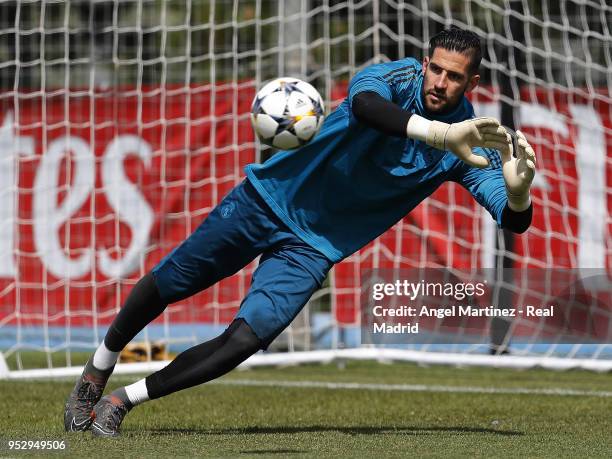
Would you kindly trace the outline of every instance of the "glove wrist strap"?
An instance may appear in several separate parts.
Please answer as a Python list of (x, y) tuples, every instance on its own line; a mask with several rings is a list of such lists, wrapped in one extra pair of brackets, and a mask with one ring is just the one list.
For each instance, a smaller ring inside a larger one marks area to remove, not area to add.
[(517, 195), (511, 193), (506, 187), (506, 192), (508, 200), (508, 205), (510, 209), (516, 212), (521, 212), (529, 208), (531, 201), (529, 191), (523, 194)]
[(425, 118), (415, 114), (412, 114), (409, 119), (406, 127), (406, 131), (407, 137), (418, 140), (422, 141), (426, 141), (429, 129), (432, 123), (431, 121)]
[(431, 121), (427, 134), (426, 143), (431, 146), (437, 149), (442, 150), (446, 150), (446, 137), (451, 125), (449, 124), (437, 121)]

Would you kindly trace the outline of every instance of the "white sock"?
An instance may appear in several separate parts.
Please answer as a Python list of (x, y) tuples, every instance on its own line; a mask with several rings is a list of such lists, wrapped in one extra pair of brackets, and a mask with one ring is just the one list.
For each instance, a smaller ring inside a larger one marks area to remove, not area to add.
[(106, 370), (110, 368), (115, 365), (119, 356), (120, 352), (114, 352), (109, 350), (105, 345), (104, 340), (97, 349), (94, 354), (93, 359), (93, 365), (96, 369), (101, 370)]
[(124, 387), (131, 404), (134, 406), (149, 400), (149, 397), (146, 385), (145, 379), (144, 378), (130, 385)]

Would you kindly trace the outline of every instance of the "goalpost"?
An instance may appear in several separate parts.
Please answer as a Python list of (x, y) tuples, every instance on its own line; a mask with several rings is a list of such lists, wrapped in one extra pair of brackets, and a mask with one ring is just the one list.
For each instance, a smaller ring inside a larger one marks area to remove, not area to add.
[[(484, 51), (481, 86), (470, 96), (478, 116), (500, 116), (510, 106), (516, 126), (526, 133), (539, 158), (532, 196), (536, 212), (529, 232), (515, 237), (511, 247), (485, 211), (459, 186), (449, 182), (381, 237), (334, 268), (327, 281), (288, 330), (266, 352), (255, 355), (245, 365), (321, 362), (337, 359), (383, 359), (435, 363), (612, 370), (612, 306), (610, 302), (612, 173), (612, 38), (610, 30), (612, 7), (602, 0), (537, 1), (533, 0), (482, 0), (415, 2), (384, 0), (313, 1), (305, 0), (180, 0), (101, 0), (77, 2), (23, 0), (0, 3), (0, 254), (0, 378), (44, 377), (80, 374), (74, 353), (94, 351), (133, 284), (167, 253), (191, 233), (223, 196), (244, 178), (244, 165), (267, 159), (273, 152), (257, 143), (249, 123), (250, 103), (261, 82), (287, 74), (314, 84), (332, 110), (344, 99), (349, 79), (365, 65), (412, 56), (422, 58), (430, 37), (447, 26), (466, 27), (481, 36)], [(367, 344), (361, 339), (364, 276), (368, 270), (446, 268), (458, 277), (499, 276), (502, 267), (512, 267), (516, 281), (538, 278), (542, 297), (556, 298), (558, 282), (596, 277), (599, 282), (580, 291), (589, 317), (578, 338), (570, 336), (551, 345), (552, 337), (573, 331), (542, 317), (445, 323), (443, 318), (426, 322), (440, 341), (392, 346)], [(230, 322), (246, 292), (255, 263), (190, 300), (171, 306), (136, 338), (145, 363), (119, 364), (117, 372), (151, 371), (160, 368), (172, 354), (218, 334)]]

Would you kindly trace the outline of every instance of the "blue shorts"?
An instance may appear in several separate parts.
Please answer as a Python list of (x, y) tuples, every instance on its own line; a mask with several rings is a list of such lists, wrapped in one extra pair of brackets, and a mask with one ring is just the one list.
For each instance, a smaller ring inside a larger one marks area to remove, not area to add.
[(322, 283), (333, 264), (328, 258), (301, 240), (274, 214), (247, 179), (231, 191), (188, 238), (161, 260), (152, 272), (162, 299), (169, 304), (186, 298), (237, 272), (261, 254), (259, 265), (253, 275), (250, 290), (242, 302), (236, 318), (243, 318), (263, 342), (263, 347), (267, 347), (291, 322)]

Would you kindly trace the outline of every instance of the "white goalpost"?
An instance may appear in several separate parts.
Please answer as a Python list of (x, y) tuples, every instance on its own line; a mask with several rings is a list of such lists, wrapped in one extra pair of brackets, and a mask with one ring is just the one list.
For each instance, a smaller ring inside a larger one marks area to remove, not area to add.
[[(75, 2), (20, 0), (0, 3), (0, 286), (0, 378), (62, 377), (80, 374), (83, 354), (94, 351), (134, 283), (191, 233), (229, 190), (244, 178), (243, 166), (269, 158), (274, 152), (257, 142), (248, 121), (252, 98), (263, 82), (284, 75), (303, 79), (317, 88), (331, 111), (344, 99), (351, 76), (367, 65), (411, 56), (422, 59), (432, 35), (454, 25), (477, 32), (483, 43), (482, 83), (470, 97), (478, 116), (502, 117), (503, 107), (511, 107), (516, 127), (525, 132), (539, 159), (532, 196), (535, 211), (531, 229), (509, 242), (485, 211), (457, 183), (446, 184), (381, 237), (334, 267), (323, 287), (269, 350), (253, 356), (243, 366), (276, 365), (368, 359), (498, 367), (612, 370), (612, 305), (610, 301), (612, 174), (612, 6), (603, 0), (481, 0), (414, 2), (383, 0), (314, 1), (244, 0), (100, 0)], [(424, 322), (428, 340), (376, 345), (363, 338), (366, 273), (390, 270), (403, 273), (442, 268), (459, 278), (500, 276), (503, 268), (512, 268), (513, 281), (500, 284), (522, 301), (526, 291), (536, 287), (539, 300), (556, 301), (564, 281), (574, 288), (571, 298), (580, 308), (559, 309), (556, 322), (544, 317), (447, 321), (444, 317)], [(219, 334), (231, 320), (247, 290), (256, 262), (232, 277), (189, 299), (171, 306), (138, 336), (116, 373), (156, 371), (178, 352)]]

